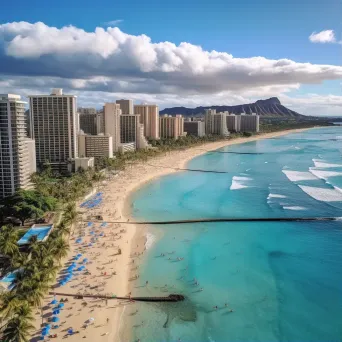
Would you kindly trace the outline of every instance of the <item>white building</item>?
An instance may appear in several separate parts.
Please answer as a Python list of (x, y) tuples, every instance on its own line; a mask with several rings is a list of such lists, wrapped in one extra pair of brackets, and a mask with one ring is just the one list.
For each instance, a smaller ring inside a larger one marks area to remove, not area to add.
[(21, 188), (25, 189), (30, 187), (30, 175), (32, 167), (30, 163), (29, 154), (26, 141), (27, 138), (26, 133), (25, 102), (21, 101), (20, 95), (8, 94), (2, 94), (0, 97), (0, 198), (4, 198), (14, 194), (17, 190)]
[(44, 163), (49, 162), (52, 168), (63, 172), (70, 171), (72, 162), (77, 156), (77, 138), (78, 122), (76, 113), (76, 96), (63, 94), (62, 89), (53, 89), (50, 95), (29, 95), (30, 105), (30, 115), (31, 129), (30, 136), (35, 140), (36, 150), (37, 166), (41, 167)]
[(75, 158), (74, 163), (74, 171), (79, 171), (79, 169), (81, 169), (85, 170), (89, 168), (93, 168), (95, 163), (94, 161), (94, 157), (83, 157), (81, 158)]

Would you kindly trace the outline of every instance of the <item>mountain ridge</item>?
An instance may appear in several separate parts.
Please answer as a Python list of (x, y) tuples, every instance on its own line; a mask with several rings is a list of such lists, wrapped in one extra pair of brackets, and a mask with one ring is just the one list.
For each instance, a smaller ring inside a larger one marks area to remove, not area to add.
[(281, 104), (280, 100), (276, 97), (272, 97), (264, 100), (258, 100), (253, 103), (239, 105), (229, 106), (219, 106), (215, 105), (211, 106), (200, 106), (195, 108), (179, 107), (172, 107), (163, 109), (159, 114), (169, 114), (171, 115), (180, 114), (184, 116), (191, 116), (200, 114), (204, 114), (204, 109), (215, 109), (219, 112), (227, 111), (232, 114), (239, 114), (243, 113), (250, 114), (255, 113), (261, 116), (268, 117), (291, 117), (298, 118), (303, 116), (303, 115), (289, 109)]

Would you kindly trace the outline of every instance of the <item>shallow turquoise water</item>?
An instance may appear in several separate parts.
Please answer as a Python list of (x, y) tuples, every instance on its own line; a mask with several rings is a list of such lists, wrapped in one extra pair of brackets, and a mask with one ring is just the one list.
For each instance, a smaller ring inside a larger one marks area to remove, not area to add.
[[(133, 294), (149, 295), (175, 293), (184, 293), (190, 300), (172, 308), (158, 305), (143, 304), (138, 306), (139, 312), (133, 316), (133, 340), (153, 342), (158, 341), (215, 341), (342, 341), (342, 222), (316, 222), (307, 223), (285, 222), (251, 223), (212, 223), (158, 227), (153, 227), (150, 232), (159, 239), (149, 249), (140, 268), (141, 276)], [(197, 173), (185, 172), (169, 175), (146, 185), (133, 195), (133, 214), (137, 219), (148, 220), (154, 219), (169, 220), (205, 217), (277, 217), (342, 216), (342, 127), (313, 129), (303, 133), (227, 147), (220, 151), (255, 152), (264, 154), (239, 154), (209, 153), (194, 159), (189, 164), (190, 168), (228, 171), (228, 174)], [(126, 310), (127, 317), (133, 309)], [(146, 279), (150, 285), (144, 286)], [(178, 262), (177, 257), (185, 259)], [(152, 237), (149, 233), (149, 244)], [(194, 277), (199, 284), (195, 285)]]

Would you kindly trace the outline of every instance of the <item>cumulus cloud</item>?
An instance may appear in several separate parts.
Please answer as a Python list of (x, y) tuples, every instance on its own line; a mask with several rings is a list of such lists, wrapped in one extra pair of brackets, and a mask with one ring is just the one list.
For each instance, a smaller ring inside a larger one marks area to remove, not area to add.
[(184, 42), (177, 45), (171, 42), (154, 42), (146, 35), (129, 35), (116, 27), (96, 28), (92, 33), (73, 26), (65, 26), (61, 28), (51, 27), (43, 23), (14, 22), (0, 25), (0, 91), (8, 92), (12, 91), (26, 95), (37, 91), (47, 93), (52, 87), (61, 87), (78, 95), (80, 100), (102, 103), (116, 97), (129, 97), (135, 100), (155, 102), (162, 106), (183, 105), (190, 106), (217, 104), (232, 104), (250, 102), (256, 99), (279, 95), (299, 88), (301, 84), (319, 84), (326, 80), (342, 79), (342, 67), (333, 65), (321, 65), (309, 63), (299, 63), (289, 59), (269, 59), (260, 56), (247, 58), (238, 58), (226, 52), (208, 51), (199, 46)]
[(309, 36), (309, 40), (314, 43), (335, 43), (336, 41), (335, 34), (333, 30), (324, 30), (320, 32), (317, 32), (319, 33), (314, 32)]
[(107, 21), (109, 22), (104, 22), (104, 25), (107, 26), (116, 26), (120, 24), (120, 23), (124, 21), (121, 19), (116, 19), (118, 20)]
[(300, 63), (287, 59), (274, 60), (261, 57), (237, 58), (226, 52), (207, 51), (198, 46), (184, 42), (177, 45), (170, 42), (153, 43), (151, 38), (143, 34), (138, 36), (126, 34), (116, 27), (96, 28), (94, 32), (88, 32), (72, 26), (68, 26), (60, 28), (50, 27), (40, 22), (33, 24), (25, 22), (0, 24), (0, 72), (24, 75), (51, 76), (66, 78), (85, 79), (92, 85), (100, 76), (105, 78), (102, 87), (108, 90), (119, 82), (127, 82), (127, 87), (140, 91), (139, 82), (144, 86), (146, 92), (154, 92), (159, 88), (161, 92), (216, 93), (220, 91), (250, 89), (272, 85), (290, 85), (300, 83), (319, 83), (325, 80), (342, 78), (342, 67), (330, 65), (319, 65), (308, 63)]

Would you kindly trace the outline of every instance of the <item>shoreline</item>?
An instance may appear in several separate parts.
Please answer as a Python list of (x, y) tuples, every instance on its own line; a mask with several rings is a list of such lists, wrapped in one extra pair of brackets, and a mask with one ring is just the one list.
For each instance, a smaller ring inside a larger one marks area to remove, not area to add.
[[(89, 261), (86, 266), (89, 275), (80, 274), (62, 288), (56, 288), (56, 292), (72, 293), (113, 294), (120, 296), (126, 295), (133, 291), (134, 279), (131, 278), (139, 275), (135, 258), (145, 252), (146, 237), (147, 227), (121, 224), (107, 224), (105, 229), (101, 228), (99, 223), (87, 226), (87, 216), (103, 215), (103, 222), (116, 220), (125, 221), (130, 220), (132, 212), (131, 202), (133, 193), (147, 183), (160, 177), (179, 171), (171, 168), (183, 168), (191, 159), (204, 154), (209, 150), (214, 150), (227, 146), (265, 139), (304, 131), (309, 128), (303, 128), (278, 132), (266, 133), (250, 137), (212, 142), (182, 150), (172, 151), (151, 159), (153, 165), (148, 165), (141, 162), (128, 167), (103, 185), (97, 192), (103, 192), (103, 200), (100, 206), (92, 209), (81, 210), (83, 222), (75, 223), (75, 229), (84, 235), (82, 244), (76, 243), (75, 238), (70, 235), (70, 251), (66, 261), (71, 261), (74, 255), (81, 252)], [(108, 342), (120, 341), (121, 328), (129, 336), (130, 328), (128, 323), (121, 326), (127, 306), (134, 304), (127, 301), (112, 300), (104, 302), (95, 298), (86, 302), (69, 297), (69, 301), (59, 316), (61, 323), (56, 330), (51, 331), (51, 334), (58, 334), (58, 341), (70, 327), (81, 333), (68, 336), (68, 340), (75, 341), (83, 339), (92, 341), (96, 340)], [(42, 320), (40, 312), (36, 312), (36, 327), (38, 331)], [(48, 295), (42, 304), (47, 308), (54, 296)], [(98, 237), (92, 247), (87, 247), (93, 236), (91, 230)], [(93, 317), (92, 324), (83, 329), (86, 321)], [(48, 315), (43, 321), (48, 321)], [(121, 250), (120, 254), (116, 253)]]

